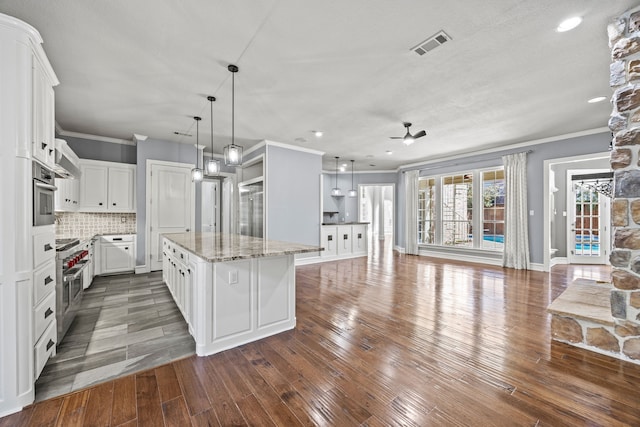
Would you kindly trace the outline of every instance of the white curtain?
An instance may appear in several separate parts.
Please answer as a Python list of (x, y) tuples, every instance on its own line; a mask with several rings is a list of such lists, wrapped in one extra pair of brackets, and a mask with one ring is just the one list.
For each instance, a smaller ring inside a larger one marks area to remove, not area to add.
[(504, 239), (503, 266), (518, 269), (529, 269), (528, 211), (527, 204), (527, 175), (526, 170), (527, 152), (502, 156), (505, 172), (505, 224)]
[(418, 220), (417, 216), (418, 212), (418, 186), (419, 170), (405, 171), (405, 195), (406, 205), (405, 228), (405, 254), (418, 255), (417, 232)]

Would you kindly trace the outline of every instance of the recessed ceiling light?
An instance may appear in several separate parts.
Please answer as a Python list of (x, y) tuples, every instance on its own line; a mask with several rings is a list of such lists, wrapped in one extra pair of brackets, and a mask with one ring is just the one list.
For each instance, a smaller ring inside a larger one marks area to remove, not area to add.
[(575, 28), (580, 25), (582, 21), (582, 17), (571, 17), (561, 22), (558, 26), (556, 30), (559, 32), (564, 32), (569, 31)]
[(323, 136), (323, 131), (318, 130), (314, 130), (312, 131), (317, 138), (318, 136), (318, 138)]
[(343, 166), (340, 166), (339, 170), (342, 172), (344, 172), (346, 168), (346, 165), (341, 165)]
[(386, 154), (388, 155), (392, 155), (394, 153), (390, 150), (386, 150)]
[(601, 102), (607, 99), (605, 96), (601, 96), (599, 97), (595, 97), (586, 101), (589, 103), (596, 103)]
[(346, 162), (345, 164), (344, 162), (342, 165), (342, 168), (346, 168), (347, 166)]

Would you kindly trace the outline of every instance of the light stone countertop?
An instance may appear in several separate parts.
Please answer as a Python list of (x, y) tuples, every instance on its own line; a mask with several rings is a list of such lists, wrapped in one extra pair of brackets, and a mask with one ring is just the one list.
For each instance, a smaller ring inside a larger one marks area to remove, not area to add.
[(186, 250), (209, 262), (219, 262), (253, 258), (275, 256), (322, 251), (322, 247), (265, 239), (234, 234), (203, 232), (189, 232), (185, 233), (169, 233), (161, 235)]

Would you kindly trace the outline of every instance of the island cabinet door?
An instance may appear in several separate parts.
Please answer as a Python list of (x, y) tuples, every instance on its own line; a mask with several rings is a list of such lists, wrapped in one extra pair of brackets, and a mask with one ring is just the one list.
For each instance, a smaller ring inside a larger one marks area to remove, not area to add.
[(367, 254), (367, 225), (353, 225), (352, 230), (352, 236), (353, 254)]
[(241, 260), (239, 261), (214, 263), (213, 312), (213, 341), (225, 339), (231, 340), (236, 336), (252, 331), (252, 294), (252, 287), (251, 260)]
[(295, 269), (293, 256), (285, 256), (283, 257), (268, 257), (255, 259), (257, 266), (256, 273), (258, 302), (257, 307), (257, 326), (258, 330), (268, 328), (280, 324), (292, 321), (295, 316)]

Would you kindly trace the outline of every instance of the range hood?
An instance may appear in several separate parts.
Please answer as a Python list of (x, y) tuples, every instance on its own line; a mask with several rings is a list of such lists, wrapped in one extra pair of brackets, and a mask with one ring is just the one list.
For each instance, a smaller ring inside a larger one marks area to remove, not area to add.
[(53, 169), (57, 177), (62, 178), (79, 179), (81, 174), (79, 166), (79, 158), (67, 144), (66, 140), (59, 139), (55, 139), (55, 165)]

